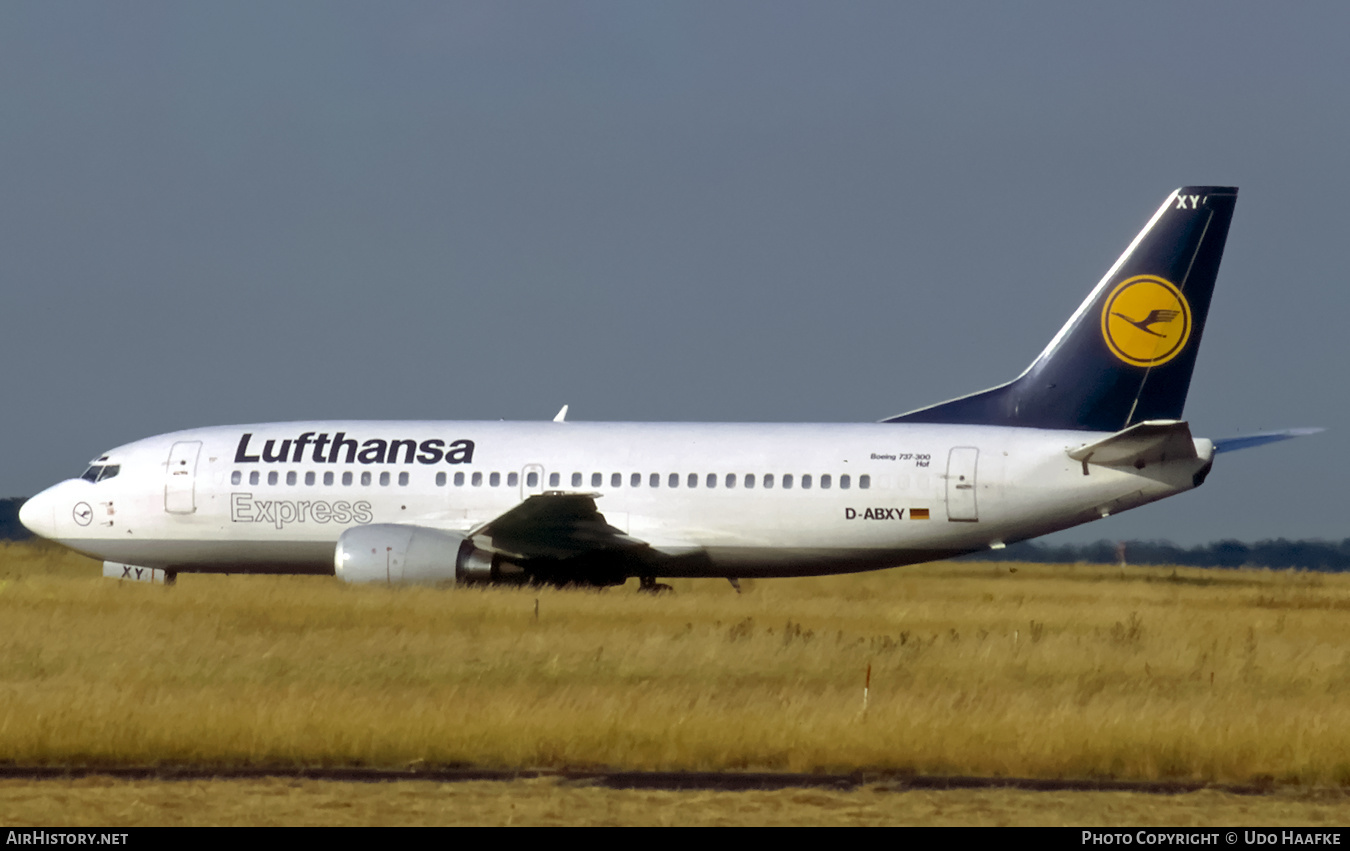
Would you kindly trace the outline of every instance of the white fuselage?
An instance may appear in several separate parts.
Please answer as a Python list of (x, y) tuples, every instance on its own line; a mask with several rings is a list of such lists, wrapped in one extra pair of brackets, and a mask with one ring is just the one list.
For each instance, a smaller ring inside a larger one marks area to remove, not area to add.
[(541, 492), (592, 493), (607, 524), (673, 558), (666, 574), (740, 577), (805, 575), (881, 568), (987, 549), (1082, 523), (1193, 488), (1212, 461), (1212, 445), (1196, 439), (1196, 457), (1133, 469), (1087, 465), (1066, 453), (1103, 437), (1102, 433), (972, 425), (870, 424), (646, 424), (642, 423), (349, 421), (230, 426), (188, 430), (138, 441), (112, 450), (94, 463), (117, 473), (98, 481), (68, 479), (24, 504), (22, 522), (43, 536), (103, 560), (182, 571), (332, 573), (336, 539), (347, 528), (369, 524), (402, 524), (467, 534)]

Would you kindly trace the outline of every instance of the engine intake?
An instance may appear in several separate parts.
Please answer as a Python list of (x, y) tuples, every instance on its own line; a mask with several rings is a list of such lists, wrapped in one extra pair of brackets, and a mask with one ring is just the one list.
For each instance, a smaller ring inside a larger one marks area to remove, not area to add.
[(478, 549), (463, 535), (424, 527), (389, 524), (373, 524), (349, 528), (339, 537), (335, 552), (335, 573), (340, 578), (351, 583), (426, 584), (478, 579), (493, 580), (497, 571), (493, 554)]

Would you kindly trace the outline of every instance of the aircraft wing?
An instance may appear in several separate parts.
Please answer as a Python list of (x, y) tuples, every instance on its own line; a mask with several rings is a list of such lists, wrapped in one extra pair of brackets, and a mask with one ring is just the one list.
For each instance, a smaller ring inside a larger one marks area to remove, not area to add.
[(531, 496), (514, 508), (468, 532), (469, 538), (490, 538), (492, 550), (520, 558), (568, 558), (589, 553), (644, 550), (649, 548), (646, 542), (632, 537), (608, 523), (596, 504), (597, 494), (551, 491)]

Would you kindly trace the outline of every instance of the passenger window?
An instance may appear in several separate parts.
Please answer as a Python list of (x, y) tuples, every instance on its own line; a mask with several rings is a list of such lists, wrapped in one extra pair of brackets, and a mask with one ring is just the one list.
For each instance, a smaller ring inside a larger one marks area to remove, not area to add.
[(755, 474), (745, 474), (744, 479), (744, 487), (748, 489), (753, 489), (755, 486)]
[(822, 474), (820, 478), (820, 487), (823, 489), (827, 489), (831, 488), (832, 478), (830, 474)]
[(782, 477), (782, 489), (791, 489), (793, 486), (793, 474), (784, 474)]
[(678, 488), (679, 484), (679, 474), (675, 473), (671, 473), (668, 477), (668, 486), (671, 488)]
[(698, 483), (698, 474), (694, 473), (689, 473), (687, 479), (687, 486), (690, 488), (696, 488)]
[(363, 486), (371, 486), (372, 477), (371, 473), (367, 471), (368, 472), (362, 472), (360, 480), (360, 484)]
[(630, 486), (635, 488), (641, 486), (641, 480), (642, 478), (640, 473), (633, 473), (630, 477)]
[(507, 484), (510, 487), (517, 487), (519, 484), (519, 475), (515, 472), (508, 473)]
[(500, 472), (492, 472), (489, 477), (489, 485), (492, 487), (496, 487), (500, 486), (501, 480)]
[(591, 487), (598, 487), (602, 486), (603, 480), (603, 474), (597, 472), (592, 474), (591, 479)]
[(330, 471), (324, 473), (323, 482), (324, 486), (332, 486), (334, 482), (334, 473)]
[(242, 480), (242, 472), (237, 470), (232, 472), (231, 477), (231, 485), (237, 485), (241, 484)]
[(770, 489), (774, 488), (775, 478), (774, 474), (765, 474), (763, 477), (763, 487), (766, 489)]
[(294, 486), (297, 482), (297, 473), (294, 471), (289, 471), (286, 475), (286, 484), (289, 486)]
[(804, 489), (810, 489), (812, 486), (812, 477), (810, 474), (806, 474), (801, 477), (801, 487)]
[(462, 472), (456, 472), (454, 476), (453, 482), (456, 487), (462, 487), (465, 482), (465, 474)]
[(706, 477), (706, 486), (709, 488), (715, 488), (717, 485), (717, 474), (713, 473), (709, 473)]
[(860, 489), (870, 489), (870, 475), (861, 475), (859, 478), (859, 485)]
[(437, 487), (445, 487), (447, 480), (447, 474), (444, 472), (438, 472), (436, 476), (435, 481)]
[(379, 482), (380, 486), (384, 487), (390, 485), (390, 474), (387, 472), (382, 472), (379, 478)]
[(728, 488), (735, 488), (736, 484), (736, 474), (726, 474), (725, 481), (725, 486)]
[(652, 488), (658, 488), (660, 480), (660, 473), (651, 473), (649, 477), (649, 486)]
[(342, 476), (342, 486), (351, 486), (353, 482), (353, 474), (350, 472), (344, 472)]
[(399, 476), (398, 481), (399, 486), (407, 486), (409, 483), (409, 473), (405, 472), (400, 472)]
[(260, 482), (260, 473), (257, 471), (252, 471), (249, 477), (249, 481), (250, 485), (258, 485)]
[(621, 487), (622, 483), (622, 475), (619, 473), (613, 473), (611, 476), (611, 487), (616, 488)]
[(552, 489), (560, 486), (560, 474), (556, 472), (550, 474), (549, 479), (549, 485)]
[(842, 474), (840, 477), (840, 489), (849, 489), (851, 482), (850, 475), (846, 474)]
[(475, 487), (480, 487), (483, 482), (483, 476), (481, 472), (473, 472), (471, 479), (471, 485)]
[(539, 484), (539, 473), (532, 471), (527, 476), (526, 486), (530, 488), (536, 488)]
[(573, 472), (571, 479), (571, 486), (575, 488), (583, 486), (583, 475), (579, 472)]
[(305, 473), (305, 486), (311, 486), (315, 485), (316, 481), (316, 474), (311, 471)]
[(279, 474), (275, 471), (271, 471), (268, 475), (268, 485), (274, 485), (278, 484)]

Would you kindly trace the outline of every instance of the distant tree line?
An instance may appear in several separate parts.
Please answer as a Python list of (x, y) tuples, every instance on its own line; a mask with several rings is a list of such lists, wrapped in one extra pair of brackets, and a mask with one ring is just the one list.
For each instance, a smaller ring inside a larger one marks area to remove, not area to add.
[[(1167, 565), (1233, 568), (1245, 566), (1330, 571), (1350, 570), (1350, 537), (1338, 542), (1315, 540), (1265, 540), (1249, 544), (1234, 540), (1224, 540), (1187, 548), (1165, 541), (1131, 541), (1117, 542), (1102, 540), (1093, 543), (1050, 545), (1033, 542), (1018, 543), (996, 551), (984, 551), (963, 557), (968, 560), (1044, 563), (1080, 563), (1150, 565)], [(25, 540), (34, 537), (19, 521), (18, 512), (26, 497), (0, 498), (0, 540)]]
[(1002, 550), (977, 553), (963, 557), (969, 560), (1030, 562), (1035, 563), (1075, 563), (1153, 565), (1235, 568), (1246, 566), (1278, 569), (1289, 568), (1323, 571), (1350, 571), (1350, 537), (1337, 542), (1318, 540), (1288, 540), (1283, 538), (1247, 543), (1235, 540), (1224, 540), (1191, 547), (1183, 547), (1167, 541), (1098, 541), (1093, 543), (1053, 545), (1030, 542), (1017, 543)]

